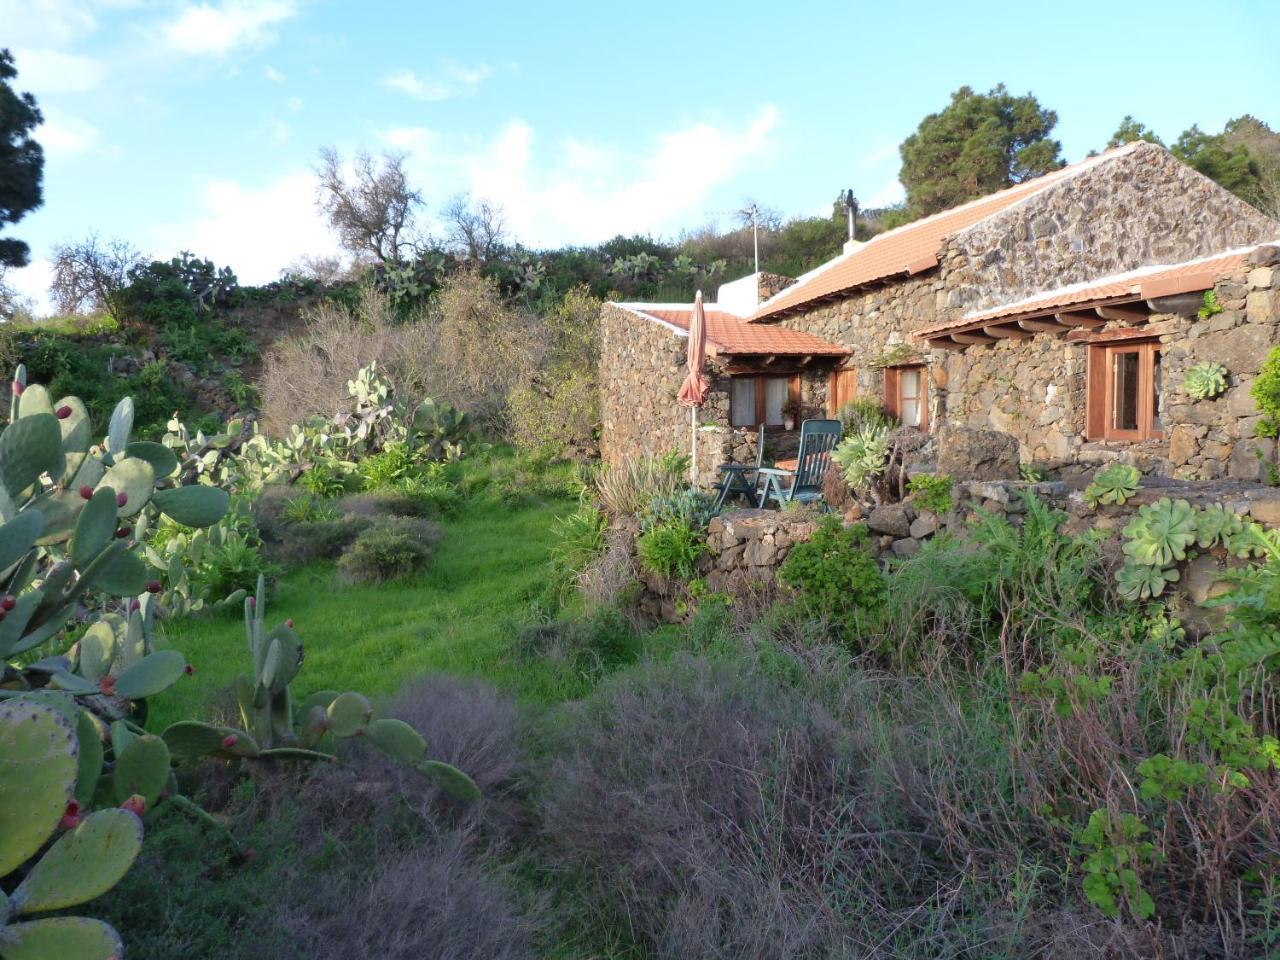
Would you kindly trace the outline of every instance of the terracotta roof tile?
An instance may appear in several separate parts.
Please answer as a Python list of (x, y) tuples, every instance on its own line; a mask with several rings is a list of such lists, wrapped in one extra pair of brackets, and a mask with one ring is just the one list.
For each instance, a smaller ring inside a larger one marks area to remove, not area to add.
[(943, 239), (976, 224), (1049, 187), (1108, 160), (1132, 151), (1143, 142), (1139, 141), (1079, 162), (1001, 191), (921, 219), (878, 235), (851, 252), (842, 255), (799, 278), (797, 282), (763, 303), (751, 318), (753, 322), (769, 319), (820, 299), (873, 282), (920, 273), (937, 265)]
[[(849, 350), (807, 333), (790, 330), (774, 325), (758, 325), (748, 323), (736, 315), (707, 308), (705, 315), (707, 324), (708, 352), (714, 355), (783, 355), (846, 356)], [(687, 333), (693, 308), (669, 304), (655, 305), (640, 303), (625, 303), (616, 305), (642, 316), (656, 320)]]
[(1143, 300), (1211, 289), (1218, 278), (1231, 274), (1245, 264), (1250, 247), (1221, 253), (1176, 264), (1149, 266), (1040, 293), (1022, 300), (970, 313), (950, 321), (932, 325), (914, 332), (913, 337), (923, 339), (989, 324), (997, 320), (1024, 319), (1051, 314), (1063, 309), (1102, 302), (1117, 302), (1127, 300)]

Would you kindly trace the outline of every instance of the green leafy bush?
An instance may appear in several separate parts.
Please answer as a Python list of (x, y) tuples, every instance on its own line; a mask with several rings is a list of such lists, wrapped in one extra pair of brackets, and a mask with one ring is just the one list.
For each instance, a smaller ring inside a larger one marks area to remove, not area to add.
[(842, 435), (848, 436), (858, 432), (865, 428), (887, 431), (898, 426), (898, 420), (886, 411), (879, 401), (868, 398), (853, 399), (842, 407), (836, 414), (842, 425)]
[(279, 573), (279, 568), (264, 557), (258, 543), (240, 536), (227, 537), (220, 545), (210, 547), (203, 551), (199, 561), (189, 573), (193, 586), (197, 588), (197, 592), (214, 599), (226, 598), (237, 590), (253, 590), (259, 576), (274, 577)]
[(640, 562), (647, 569), (666, 578), (676, 577), (687, 580), (693, 577), (697, 561), (706, 550), (702, 532), (686, 521), (676, 520), (662, 523), (648, 529), (637, 538), (636, 545)]
[(1259, 374), (1251, 386), (1250, 393), (1263, 417), (1258, 427), (1259, 436), (1274, 437), (1280, 432), (1280, 345), (1269, 351)]
[(405, 442), (395, 441), (386, 444), (380, 452), (365, 457), (359, 461), (357, 472), (362, 482), (363, 490), (373, 490), (398, 487), (417, 476), (417, 466)]
[(291, 498), (285, 504), (283, 511), (283, 518), (290, 523), (311, 523), (321, 521), (337, 520), (342, 514), (332, 501), (321, 499), (313, 495), (308, 494)]
[(814, 612), (833, 620), (845, 620), (853, 611), (877, 606), (884, 598), (887, 589), (885, 578), (867, 545), (868, 534), (864, 526), (844, 527), (837, 517), (827, 516), (820, 521), (818, 528), (810, 539), (795, 545), (779, 569), (779, 581), (798, 592), (803, 603)]
[(419, 573), (430, 560), (439, 535), (437, 527), (427, 521), (413, 518), (399, 517), (380, 521), (360, 533), (339, 559), (339, 568), (348, 579), (357, 583), (379, 583), (397, 579)]
[(322, 461), (311, 466), (299, 477), (298, 484), (311, 494), (322, 499), (333, 499), (342, 495), (346, 490), (346, 478), (344, 473), (332, 464)]
[(917, 507), (940, 515), (948, 512), (955, 506), (952, 491), (954, 481), (952, 477), (944, 475), (935, 476), (927, 475), (918, 475), (911, 478), (908, 484), (908, 492), (914, 496), (914, 501)]

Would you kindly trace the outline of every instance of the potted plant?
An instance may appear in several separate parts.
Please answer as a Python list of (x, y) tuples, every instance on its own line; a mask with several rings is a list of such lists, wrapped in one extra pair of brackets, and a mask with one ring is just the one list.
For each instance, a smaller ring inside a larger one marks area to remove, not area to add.
[(794, 396), (789, 396), (783, 405), (782, 410), (784, 421), (784, 426), (786, 430), (794, 430), (801, 413), (801, 404), (799, 398)]

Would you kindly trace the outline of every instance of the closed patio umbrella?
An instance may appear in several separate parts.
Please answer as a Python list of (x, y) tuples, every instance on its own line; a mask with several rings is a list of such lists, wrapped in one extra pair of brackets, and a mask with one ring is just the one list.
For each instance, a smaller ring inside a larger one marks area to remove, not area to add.
[(678, 403), (691, 407), (691, 483), (696, 484), (697, 472), (696, 432), (697, 426), (696, 411), (705, 401), (710, 385), (703, 372), (706, 356), (706, 321), (701, 290), (696, 293), (688, 331), (687, 363), (688, 373), (679, 390)]

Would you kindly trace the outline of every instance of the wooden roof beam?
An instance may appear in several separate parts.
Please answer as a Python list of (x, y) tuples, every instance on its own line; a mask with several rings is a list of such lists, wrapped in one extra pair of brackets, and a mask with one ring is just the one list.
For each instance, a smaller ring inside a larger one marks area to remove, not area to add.
[(1100, 306), (1095, 308), (1097, 315), (1106, 320), (1133, 323), (1139, 323), (1148, 321), (1150, 314), (1144, 302), (1132, 304), (1115, 304), (1107, 306)]
[(1001, 339), (1009, 338), (1016, 339), (1025, 339), (1034, 336), (1033, 332), (1027, 331), (1017, 327), (998, 325), (987, 325), (982, 328), (983, 333), (991, 337)]
[(950, 334), (951, 338), (958, 344), (975, 344), (979, 345), (984, 344), (988, 344), (996, 342), (996, 338), (974, 331), (967, 331), (963, 332), (957, 332)]
[(962, 350), (966, 348), (967, 344), (957, 342), (950, 336), (941, 336), (937, 338), (928, 340), (928, 345), (932, 348), (939, 348), (949, 350)]
[(1064, 311), (1054, 315), (1058, 322), (1069, 327), (1095, 327), (1102, 326), (1106, 321), (1093, 312), (1075, 311)]
[(1064, 327), (1059, 323), (1050, 318), (1040, 318), (1038, 319), (1026, 319), (1017, 321), (1019, 327), (1026, 331), (1039, 332), (1060, 333), (1064, 332)]

